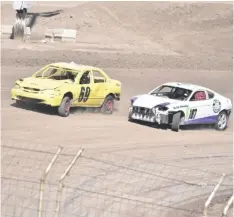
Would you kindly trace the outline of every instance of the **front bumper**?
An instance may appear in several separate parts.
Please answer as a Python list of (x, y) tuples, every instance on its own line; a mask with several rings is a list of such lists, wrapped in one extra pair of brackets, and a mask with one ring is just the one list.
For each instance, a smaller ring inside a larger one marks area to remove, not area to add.
[(11, 91), (11, 99), (14, 100), (18, 100), (23, 101), (29, 103), (38, 104), (42, 104), (52, 106), (59, 106), (61, 102), (61, 96), (50, 95), (46, 95), (39, 92), (27, 92), (22, 89), (14, 89), (14, 87)]
[(130, 107), (129, 110), (129, 119), (135, 120), (152, 123), (161, 124), (169, 124), (169, 115), (161, 112), (157, 111), (155, 115), (151, 109), (140, 107)]

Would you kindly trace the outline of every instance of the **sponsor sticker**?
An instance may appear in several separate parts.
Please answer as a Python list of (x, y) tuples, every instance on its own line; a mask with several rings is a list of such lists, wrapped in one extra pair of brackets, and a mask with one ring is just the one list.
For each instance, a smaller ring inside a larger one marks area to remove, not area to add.
[(186, 108), (189, 106), (187, 105), (179, 105), (181, 106), (177, 106), (173, 107), (173, 109)]
[(213, 105), (212, 105), (214, 113), (218, 113), (221, 109), (221, 105), (220, 101), (219, 101), (215, 99), (213, 102)]

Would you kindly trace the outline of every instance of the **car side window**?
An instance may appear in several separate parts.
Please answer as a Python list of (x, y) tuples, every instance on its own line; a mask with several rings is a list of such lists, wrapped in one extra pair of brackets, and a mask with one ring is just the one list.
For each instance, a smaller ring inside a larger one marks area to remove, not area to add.
[(207, 91), (208, 95), (209, 100), (210, 99), (214, 98), (214, 93), (210, 91)]
[(165, 86), (161, 88), (158, 92), (159, 93), (168, 93), (172, 92), (175, 88), (169, 86)]
[(190, 101), (197, 101), (206, 100), (207, 98), (206, 99), (206, 95), (205, 91), (196, 91), (191, 98)]
[(106, 81), (105, 77), (101, 74), (102, 73), (97, 70), (93, 70), (93, 73), (94, 83), (105, 83), (105, 79)]
[(90, 84), (90, 71), (85, 71), (87, 72), (84, 72), (80, 79), (79, 85), (80, 84)]

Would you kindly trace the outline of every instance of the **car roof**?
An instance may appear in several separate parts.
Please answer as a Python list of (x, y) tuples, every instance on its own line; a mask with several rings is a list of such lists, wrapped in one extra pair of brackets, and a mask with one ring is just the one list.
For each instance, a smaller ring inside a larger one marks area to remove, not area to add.
[(66, 63), (68, 62), (58, 62), (56, 63), (52, 63), (48, 65), (59, 67), (64, 68), (65, 68), (73, 70), (78, 70), (93, 69), (98, 69), (98, 68), (91, 66), (81, 64), (77, 64), (74, 62)]
[[(205, 87), (189, 83), (175, 82), (169, 82), (162, 84), (165, 85), (179, 87), (186, 89), (188, 89), (192, 91), (197, 91), (195, 90), (203, 89), (210, 90), (210, 89)], [(214, 92), (213, 90), (212, 92)]]

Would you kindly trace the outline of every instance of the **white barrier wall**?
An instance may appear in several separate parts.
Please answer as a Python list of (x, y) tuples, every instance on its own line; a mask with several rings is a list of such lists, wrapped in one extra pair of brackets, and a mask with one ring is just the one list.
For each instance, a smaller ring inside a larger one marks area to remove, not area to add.
[(75, 42), (76, 40), (76, 30), (74, 29), (70, 29), (54, 28), (55, 29), (48, 28), (45, 32), (45, 36), (46, 40), (53, 41), (68, 41), (72, 42), (71, 41)]

